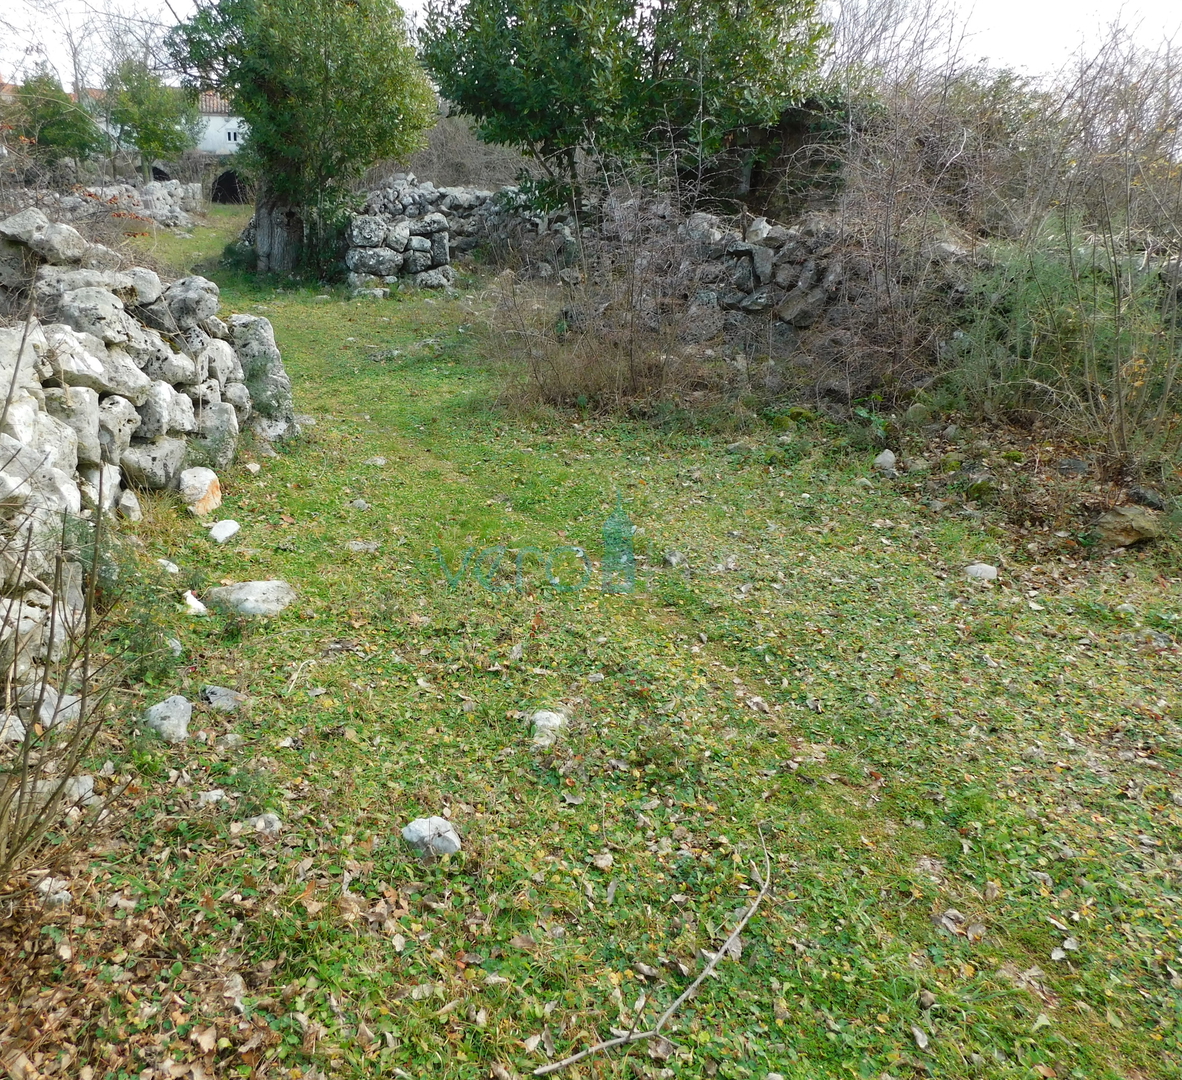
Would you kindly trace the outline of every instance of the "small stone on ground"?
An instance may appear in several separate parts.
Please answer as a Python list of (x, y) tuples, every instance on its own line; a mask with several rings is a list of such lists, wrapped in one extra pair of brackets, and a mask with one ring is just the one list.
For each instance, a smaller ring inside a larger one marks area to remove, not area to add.
[(210, 528), (209, 533), (210, 538), (219, 543), (225, 543), (240, 531), (241, 526), (235, 521), (231, 519), (226, 519), (216, 523)]
[(192, 713), (192, 704), (181, 695), (174, 695), (151, 707), (145, 712), (144, 717), (147, 726), (154, 731), (166, 742), (173, 744), (184, 742), (188, 736), (188, 727)]
[(461, 840), (450, 821), (442, 817), (417, 818), (402, 829), (403, 840), (420, 855), (432, 854), (436, 855), (453, 854), (461, 850)]
[(211, 685), (205, 685), (201, 692), (201, 699), (211, 708), (217, 711), (229, 713), (235, 712), (247, 699), (246, 695), (229, 688)]

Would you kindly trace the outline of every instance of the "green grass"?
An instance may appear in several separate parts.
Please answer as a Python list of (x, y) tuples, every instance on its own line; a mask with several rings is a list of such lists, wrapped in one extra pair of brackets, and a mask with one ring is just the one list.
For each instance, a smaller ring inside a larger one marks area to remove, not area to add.
[(210, 205), (206, 213), (198, 217), (192, 230), (186, 235), (172, 229), (156, 228), (149, 233), (131, 239), (133, 250), (144, 255), (177, 275), (214, 272), (217, 261), (226, 245), (235, 239), (248, 223), (253, 213), (253, 207), (236, 205)]
[[(725, 439), (663, 435), (641, 424), (505, 415), (473, 329), (480, 301), (434, 297), (355, 303), (226, 277), (227, 309), (263, 312), (273, 321), (301, 410), (318, 422), (253, 476), (239, 466), (225, 477), (223, 514), (244, 527), (224, 548), (162, 498), (148, 505), (147, 550), (207, 582), (282, 577), (298, 588), (299, 602), (268, 624), (175, 618), (186, 666), (142, 701), (219, 682), (250, 693), (244, 717), (194, 716), (209, 740), (171, 749), (126, 735), (116, 752), (142, 784), (118, 844), (90, 864), (101, 895), (130, 889), (138, 907), (105, 916), (159, 927), (141, 941), (127, 931), (117, 965), (138, 974), (135, 1003), (116, 993), (85, 1024), (96, 1062), (109, 1044), (130, 1057), (109, 1075), (134, 1075), (163, 1053), (196, 1060), (195, 1033), (214, 1023), (222, 1041), (206, 1058), (222, 1075), (276, 1075), (317, 1065), (335, 1076), (487, 1077), (494, 1062), (523, 1075), (546, 1060), (542, 1034), (561, 1057), (633, 1024), (643, 995), (645, 1024), (679, 993), (758, 891), (762, 833), (772, 860), (773, 890), (743, 935), (741, 959), (725, 962), (671, 1024), (672, 1056), (599, 1057), (565, 1076), (880, 1077), (1179, 1077), (1179, 652), (1141, 650), (1119, 637), (1138, 620), (1173, 634), (1182, 609), (1148, 553), (1110, 562), (1029, 564), (998, 529), (926, 510), (906, 485), (855, 486), (869, 460), (817, 447), (788, 469), (726, 454)], [(524, 590), (515, 588), (515, 552), (578, 545), (599, 560), (602, 524), (619, 499), (637, 527), (638, 590), (628, 595), (544, 588), (538, 556), (524, 556)], [(461, 855), (426, 866), (403, 849), (400, 826), (447, 808), (465, 842)], [(523, 717), (560, 700), (575, 710), (570, 733), (550, 752), (532, 749)], [(489, 590), (469, 575), (449, 587), (435, 548), (454, 572), (466, 548), (508, 549)], [(962, 576), (967, 562), (1008, 557), (1000, 588), (979, 588)], [(232, 826), (266, 808), (285, 822), (274, 842)], [(243, 1016), (228, 1010), (223, 978), (244, 976)], [(212, 739), (232, 729), (247, 739), (239, 750), (216, 751)], [(195, 794), (215, 787), (231, 798), (198, 810)], [(689, 568), (662, 567), (668, 549), (685, 552)], [(105, 971), (110, 956), (83, 953), (77, 961)], [(377, 542), (373, 554), (346, 550), (352, 540)], [(1112, 613), (1128, 600), (1140, 620)]]

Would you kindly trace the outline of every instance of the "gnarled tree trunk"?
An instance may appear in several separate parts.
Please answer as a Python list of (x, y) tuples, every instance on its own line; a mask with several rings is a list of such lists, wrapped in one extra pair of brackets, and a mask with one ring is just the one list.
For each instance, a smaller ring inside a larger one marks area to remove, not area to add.
[(295, 270), (300, 260), (304, 239), (304, 222), (299, 210), (265, 191), (260, 191), (255, 210), (257, 267), (258, 273), (289, 273)]

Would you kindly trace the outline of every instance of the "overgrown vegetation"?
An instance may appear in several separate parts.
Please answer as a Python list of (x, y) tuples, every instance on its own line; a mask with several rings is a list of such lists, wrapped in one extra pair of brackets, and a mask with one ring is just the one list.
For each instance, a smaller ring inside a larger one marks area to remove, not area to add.
[[(1168, 49), (1147, 54), (1115, 31), (1095, 55), (1079, 57), (1062, 71), (1036, 79), (961, 62), (952, 14), (937, 5), (851, 5), (834, 26), (823, 70), (809, 86), (821, 134), (799, 145), (800, 167), (780, 151), (781, 185), (798, 202), (811, 184), (830, 198), (820, 224), (795, 223), (833, 235), (827, 254), (835, 282), (822, 314), (792, 350), (782, 344), (793, 335), (769, 315), (766, 334), (731, 333), (720, 318), (713, 339), (693, 312), (710, 246), (686, 240), (694, 210), (719, 206), (718, 191), (684, 168), (667, 133), (635, 129), (645, 153), (622, 163), (607, 141), (574, 142), (581, 184), (598, 187), (591, 211), (548, 219), (548, 232), (518, 259), (525, 266), (510, 313), (530, 312), (530, 320), (505, 320), (500, 350), (517, 354), (526, 397), (586, 408), (679, 409), (693, 394), (702, 407), (729, 402), (742, 413), (808, 401), (849, 413), (856, 400), (897, 416), (913, 402), (980, 422), (1053, 423), (1121, 467), (1167, 476), (1176, 469), (1182, 444), (1177, 373), (1182, 351), (1178, 330), (1179, 268), (1182, 264), (1182, 179), (1177, 132), (1182, 129), (1178, 60)], [(530, 263), (552, 276), (534, 299), (528, 286)], [(579, 241), (577, 250), (552, 250), (563, 227)], [(441, 15), (427, 55), (453, 32)], [(562, 78), (561, 67), (535, 56), (544, 79)], [(772, 310), (785, 293), (777, 280), (763, 306)], [(754, 157), (775, 142), (744, 136)], [(489, 138), (508, 139), (513, 124), (503, 127), (483, 129)], [(621, 229), (622, 206), (633, 222)]]
[[(281, 577), (297, 586), (299, 601), (269, 624), (169, 615), (185, 662), (154, 687), (125, 694), (125, 711), (214, 682), (249, 694), (245, 716), (196, 707), (188, 744), (164, 748), (128, 723), (110, 727), (92, 763), (131, 783), (120, 818), (63, 875), (76, 895), (71, 909), (15, 908), (0, 926), (6, 1045), (44, 1075), (238, 1074), (516, 1076), (656, 1017), (696, 975), (765, 882), (760, 832), (771, 854), (771, 890), (735, 950), (663, 1033), (670, 1042), (577, 1065), (564, 1075), (664, 1078), (929, 1074), (997, 1079), (1163, 1080), (1179, 1075), (1177, 890), (1180, 589), (1176, 546), (1091, 559), (1073, 536), (1020, 534), (967, 500), (930, 509), (920, 474), (885, 483), (822, 417), (798, 408), (751, 423), (744, 442), (535, 405), (531, 415), (505, 415), (472, 328), (493, 301), (469, 278), (458, 296), (352, 301), (225, 275), (223, 302), (273, 319), (301, 408), (319, 421), (295, 447), (224, 475), (225, 513), (244, 525), (232, 544), (218, 547), (165, 497), (145, 499), (144, 552), (209, 580)], [(585, 589), (562, 593), (545, 580), (546, 553), (575, 544), (600, 563), (603, 523), (619, 501), (636, 529), (637, 590), (605, 593), (598, 565)], [(399, 840), (410, 818), (447, 812), (464, 839), (460, 855), (422, 863)], [(554, 747), (533, 749), (525, 717), (563, 701), (575, 718)], [(1002, 433), (981, 432), (961, 453), (1019, 464)], [(458, 575), (465, 549), (506, 548), (498, 569)], [(968, 581), (963, 567), (982, 558), (1002, 568), (995, 586)], [(280, 817), (277, 837), (245, 823), (264, 811)], [(1044, 438), (1026, 449), (1030, 460), (1055, 454)]]
[(402, 11), (391, 0), (360, 0), (346, 4), (311, 0), (222, 0), (202, 4), (191, 18), (173, 29), (167, 44), (174, 63), (194, 85), (222, 92), (249, 128), (238, 162), (259, 184), (255, 223), (259, 270), (287, 274), (307, 261), (320, 272), (337, 257), (335, 246), (351, 184), (375, 161), (406, 154), (419, 146), (436, 113), (435, 98), (407, 41)]

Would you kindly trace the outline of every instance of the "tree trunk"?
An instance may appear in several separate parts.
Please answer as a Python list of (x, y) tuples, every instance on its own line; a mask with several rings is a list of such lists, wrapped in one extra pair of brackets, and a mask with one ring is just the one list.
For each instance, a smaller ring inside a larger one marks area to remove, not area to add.
[(260, 193), (255, 210), (257, 269), (259, 273), (290, 273), (298, 267), (304, 240), (304, 223), (298, 209), (273, 196)]

